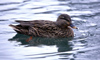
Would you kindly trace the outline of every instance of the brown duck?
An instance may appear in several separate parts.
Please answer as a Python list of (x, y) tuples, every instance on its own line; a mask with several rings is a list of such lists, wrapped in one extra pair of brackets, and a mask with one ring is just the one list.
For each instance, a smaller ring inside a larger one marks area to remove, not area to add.
[(56, 22), (43, 20), (39, 20), (25, 21), (17, 20), (15, 21), (21, 24), (17, 25), (8, 25), (10, 26), (18, 33), (27, 35), (35, 37), (42, 37), (57, 38), (72, 37), (74, 36), (73, 30), (70, 28), (74, 28), (77, 29), (72, 23), (70, 16), (66, 14), (61, 14), (57, 19), (57, 21)]

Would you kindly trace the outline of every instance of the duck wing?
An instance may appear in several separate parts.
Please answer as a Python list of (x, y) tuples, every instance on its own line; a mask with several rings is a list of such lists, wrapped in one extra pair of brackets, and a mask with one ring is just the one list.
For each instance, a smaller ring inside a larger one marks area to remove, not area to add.
[[(19, 25), (8, 25), (11, 26), (17, 33), (26, 34), (26, 35), (35, 35), (36, 36), (37, 34), (36, 33), (38, 32), (38, 33), (41, 33), (41, 32), (47, 32), (47, 31), (50, 31), (53, 30), (55, 28), (55, 22), (52, 22), (52, 21), (47, 21), (47, 20), (32, 20), (32, 21), (22, 21), (22, 20), (16, 20), (16, 22), (21, 23)], [(36, 34), (36, 35), (35, 34)]]
[(26, 21), (16, 20), (16, 22), (20, 23), (21, 26), (26, 27), (34, 26), (35, 27), (42, 27), (46, 28), (46, 26), (50, 25), (48, 26), (53, 25), (55, 24), (55, 22), (44, 20), (36, 20)]
[(31, 22), (34, 22), (32, 21), (28, 21), (16, 20), (16, 22), (20, 23), (20, 25), (24, 27), (28, 27), (31, 26)]

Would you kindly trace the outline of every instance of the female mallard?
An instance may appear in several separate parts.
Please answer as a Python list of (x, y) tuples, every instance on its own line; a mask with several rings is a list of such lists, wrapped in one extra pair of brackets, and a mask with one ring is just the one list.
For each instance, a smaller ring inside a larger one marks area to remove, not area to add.
[(76, 28), (72, 23), (70, 16), (66, 14), (61, 14), (57, 19), (57, 21), (56, 22), (43, 20), (39, 20), (27, 21), (23, 21), (17, 20), (15, 21), (21, 24), (17, 25), (8, 25), (10, 26), (18, 33), (19, 33), (32, 36), (37, 37), (42, 37), (57, 38), (72, 37), (74, 36), (74, 34), (71, 28), (71, 27), (76, 29)]

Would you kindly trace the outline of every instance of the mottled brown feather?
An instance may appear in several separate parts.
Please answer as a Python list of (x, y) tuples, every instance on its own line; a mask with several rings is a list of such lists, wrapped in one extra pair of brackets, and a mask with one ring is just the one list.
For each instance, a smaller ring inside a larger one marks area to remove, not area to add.
[[(73, 37), (74, 35), (74, 34), (70, 26), (71, 22), (71, 20), (69, 21), (66, 20), (69, 19), (67, 20), (72, 19), (66, 14), (61, 14), (58, 18), (56, 22), (44, 20), (39, 20), (25, 21), (17, 20), (15, 21), (21, 24), (17, 25), (9, 25), (14, 28), (14, 30), (18, 33), (29, 35), (36, 37), (43, 37), (58, 38), (69, 37)], [(67, 17), (65, 19), (61, 17), (63, 16)]]

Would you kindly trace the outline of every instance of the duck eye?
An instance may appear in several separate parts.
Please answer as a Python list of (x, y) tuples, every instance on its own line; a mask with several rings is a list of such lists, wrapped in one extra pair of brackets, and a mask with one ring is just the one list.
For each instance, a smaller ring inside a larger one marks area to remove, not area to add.
[(63, 16), (62, 18), (64, 18)]
[(62, 16), (61, 19), (62, 19), (66, 18)]

